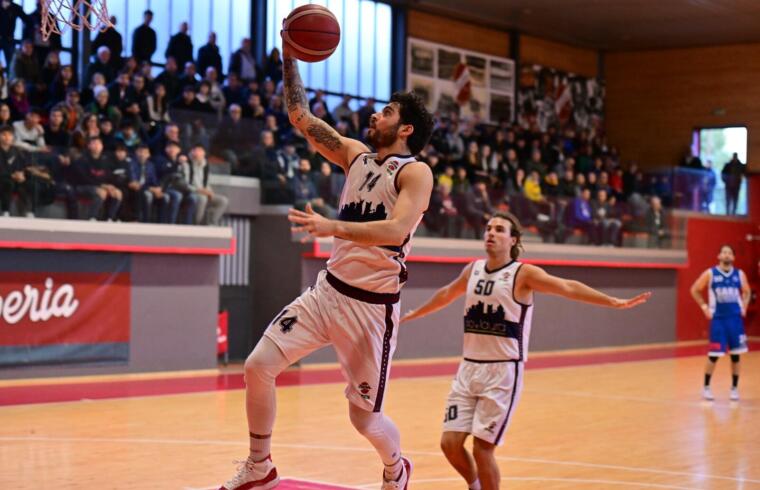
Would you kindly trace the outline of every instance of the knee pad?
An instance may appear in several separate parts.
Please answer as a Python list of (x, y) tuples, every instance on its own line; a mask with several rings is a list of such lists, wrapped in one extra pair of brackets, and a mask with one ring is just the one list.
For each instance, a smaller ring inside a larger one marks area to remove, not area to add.
[(718, 357), (716, 356), (709, 356), (708, 358), (710, 362), (714, 364), (718, 361)]
[(732, 363), (738, 363), (740, 360), (740, 355), (738, 354), (731, 354), (730, 356)]

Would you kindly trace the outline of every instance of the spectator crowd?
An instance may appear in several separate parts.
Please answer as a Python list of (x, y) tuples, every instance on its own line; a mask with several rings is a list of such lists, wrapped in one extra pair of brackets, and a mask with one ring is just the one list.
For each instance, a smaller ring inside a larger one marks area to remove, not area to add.
[[(183, 22), (165, 50), (166, 63), (154, 78), (152, 59), (157, 50), (152, 11), (144, 11), (144, 23), (132, 32), (132, 55), (122, 58), (123, 38), (116, 28), (99, 33), (92, 43), (93, 56), (81, 80), (72, 66), (60, 64), (59, 43), (54, 37), (43, 46), (37, 36), (26, 37), (11, 58), (8, 81), (0, 78), (0, 193), (3, 214), (9, 213), (14, 194), (23, 213), (31, 215), (56, 200), (65, 203), (68, 218), (218, 224), (228, 202), (209, 185), (209, 173), (219, 172), (260, 178), (264, 203), (311, 205), (320, 213), (335, 217), (345, 176), (316, 152), (297, 129), (290, 126), (282, 98), (282, 64), (278, 49), (273, 49), (262, 66), (255, 61), (250, 40), (245, 38), (224, 66), (213, 32), (205, 45), (196, 50)], [(553, 127), (546, 132), (504, 121), (494, 126), (451, 114), (437, 114), (437, 124), (430, 143), (420, 155), (433, 169), (436, 187), (423, 223), (429, 234), (447, 237), (479, 236), (488, 218), (498, 209), (509, 209), (546, 240), (562, 242), (570, 235), (579, 234), (592, 244), (620, 246), (624, 229), (649, 232), (656, 246), (666, 243), (668, 236), (662, 205), (670, 205), (671, 190), (667, 177), (651, 179), (633, 165), (622, 166), (617, 152), (600, 134)], [(348, 95), (330, 109), (326, 94), (317, 89), (309, 101), (313, 113), (335, 127), (341, 135), (364, 140), (370, 117), (378, 108), (372, 98), (356, 102)], [(34, 23), (34, 13), (20, 19)]]

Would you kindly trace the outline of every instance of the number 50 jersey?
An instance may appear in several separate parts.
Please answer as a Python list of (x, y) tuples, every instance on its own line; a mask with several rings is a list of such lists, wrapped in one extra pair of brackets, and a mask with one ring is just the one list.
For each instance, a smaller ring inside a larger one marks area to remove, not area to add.
[(532, 315), (532, 304), (523, 304), (514, 299), (514, 285), (522, 263), (513, 261), (496, 270), (489, 271), (486, 265), (486, 260), (477, 260), (473, 265), (467, 286), (464, 316), (464, 342), (463, 357), (468, 360), (477, 361), (527, 361), (527, 355)]

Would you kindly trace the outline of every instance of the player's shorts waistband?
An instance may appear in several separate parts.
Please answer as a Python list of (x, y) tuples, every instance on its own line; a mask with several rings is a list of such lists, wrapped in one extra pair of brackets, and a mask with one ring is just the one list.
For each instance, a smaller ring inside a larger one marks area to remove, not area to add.
[(328, 271), (326, 271), (326, 278), (328, 283), (336, 290), (342, 294), (351, 298), (364, 302), (374, 304), (394, 304), (399, 302), (400, 298), (400, 293), (379, 293), (367, 291), (350, 285), (342, 281), (333, 275)]

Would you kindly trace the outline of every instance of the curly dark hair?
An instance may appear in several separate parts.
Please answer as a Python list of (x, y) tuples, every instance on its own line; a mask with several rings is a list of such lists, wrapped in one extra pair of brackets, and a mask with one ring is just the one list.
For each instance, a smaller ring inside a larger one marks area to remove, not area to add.
[(434, 123), (433, 117), (427, 110), (421, 98), (413, 92), (395, 92), (389, 101), (399, 103), (400, 120), (402, 124), (408, 124), (413, 126), (414, 130), (407, 140), (407, 145), (414, 156), (419, 154), (427, 144), (432, 134)]
[(522, 229), (518, 218), (509, 212), (502, 211), (494, 213), (493, 218), (500, 218), (509, 221), (511, 225), (510, 236), (516, 238), (516, 244), (510, 248), (510, 259), (517, 260), (523, 248), (521, 240), (522, 234)]

